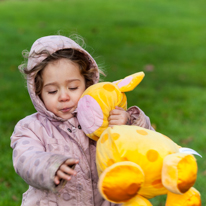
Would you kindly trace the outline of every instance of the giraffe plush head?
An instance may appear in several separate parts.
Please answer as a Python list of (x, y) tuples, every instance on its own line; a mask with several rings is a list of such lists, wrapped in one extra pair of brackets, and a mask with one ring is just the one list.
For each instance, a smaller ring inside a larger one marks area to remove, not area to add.
[(115, 106), (121, 107), (126, 110), (127, 108), (127, 99), (125, 93), (132, 90), (141, 82), (144, 77), (144, 72), (139, 72), (132, 75), (128, 76), (123, 79), (113, 82), (104, 82), (95, 84), (86, 89), (78, 103), (77, 110), (77, 117), (83, 130), (87, 136), (96, 141), (97, 141), (102, 133), (108, 126), (108, 122), (109, 112), (115, 108)]

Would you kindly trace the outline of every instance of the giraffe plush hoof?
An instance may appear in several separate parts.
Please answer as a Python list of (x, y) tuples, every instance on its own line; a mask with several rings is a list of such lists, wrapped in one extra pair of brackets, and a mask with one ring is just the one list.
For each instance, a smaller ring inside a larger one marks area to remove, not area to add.
[(168, 193), (167, 197), (166, 206), (201, 206), (201, 199), (200, 194), (196, 189), (192, 187), (185, 193), (180, 195), (169, 192)]
[(122, 162), (120, 162), (116, 163), (109, 167), (101, 174), (98, 185), (100, 192), (104, 198), (111, 202), (118, 203), (122, 203), (127, 201), (136, 196), (144, 181), (144, 175), (143, 171), (140, 167), (140, 166), (132, 162), (126, 161)]
[(141, 196), (138, 195), (128, 201), (125, 203), (121, 205), (123, 206), (152, 206), (151, 202), (145, 198)]
[(165, 187), (170, 191), (177, 194), (182, 194), (188, 191), (194, 184), (196, 180), (197, 174), (197, 164), (195, 159), (193, 155), (182, 153), (177, 153), (169, 155), (164, 159), (163, 165), (162, 174), (162, 182)]

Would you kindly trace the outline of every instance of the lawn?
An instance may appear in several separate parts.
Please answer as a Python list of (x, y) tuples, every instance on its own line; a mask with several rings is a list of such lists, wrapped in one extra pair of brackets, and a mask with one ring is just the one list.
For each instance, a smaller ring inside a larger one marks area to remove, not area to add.
[[(206, 29), (205, 25), (206, 19), (206, 2), (202, 0), (172, 0), (131, 0), (127, 1), (119, 0), (46, 0), (40, 1), (9, 0), (0, 2), (0, 91), (1, 95), (0, 108), (0, 196), (0, 206), (15, 206), (20, 205), (22, 194), (28, 187), (20, 177), (15, 173), (12, 163), (12, 151), (10, 147), (10, 137), (17, 122), (25, 116), (35, 112), (26, 89), (24, 80), (17, 67), (24, 61), (21, 52), (25, 49), (30, 49), (32, 43), (38, 38), (45, 35), (60, 34), (68, 36), (78, 34), (84, 38), (87, 50), (93, 55), (100, 67), (104, 69), (107, 75), (104, 80), (113, 81), (139, 71), (145, 71), (145, 79), (134, 91), (127, 93), (129, 106), (138, 105), (150, 118), (152, 123), (156, 130), (168, 136), (181, 146), (192, 148), (201, 154), (203, 158), (196, 156), (199, 168), (197, 180), (195, 186), (202, 195), (202, 205), (206, 205), (206, 197), (204, 193), (206, 189), (205, 179), (206, 175), (205, 145), (206, 139), (206, 114), (205, 110), (206, 100), (206, 80), (205, 76), (206, 58)], [(154, 206), (164, 206), (165, 196), (151, 199)]]

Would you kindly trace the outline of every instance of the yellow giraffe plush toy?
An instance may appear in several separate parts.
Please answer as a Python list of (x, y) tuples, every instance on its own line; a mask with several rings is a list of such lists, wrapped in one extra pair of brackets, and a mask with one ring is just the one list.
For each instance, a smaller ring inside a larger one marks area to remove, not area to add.
[(78, 104), (77, 111), (77, 117), (86, 135), (97, 142), (96, 157), (96, 163), (99, 176), (98, 188), (102, 196), (109, 201), (115, 203), (122, 203), (123, 206), (152, 206), (149, 199), (160, 195), (167, 194), (166, 206), (201, 206), (201, 201), (200, 194), (193, 186), (196, 180), (197, 174), (197, 165), (196, 160), (193, 154), (198, 154), (194, 150), (186, 148), (182, 148), (163, 134), (136, 126), (132, 126), (124, 125), (120, 126), (108, 127), (108, 122), (109, 112), (117, 106), (127, 109), (127, 99), (125, 93), (134, 89), (140, 83), (144, 76), (143, 71), (129, 76), (121, 80), (112, 83), (108, 82), (98, 83), (89, 87), (83, 94)]

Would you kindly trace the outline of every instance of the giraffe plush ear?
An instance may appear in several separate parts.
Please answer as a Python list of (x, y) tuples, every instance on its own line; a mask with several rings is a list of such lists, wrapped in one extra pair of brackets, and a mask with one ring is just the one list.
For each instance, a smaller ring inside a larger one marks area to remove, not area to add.
[(118, 86), (121, 92), (126, 92), (131, 91), (141, 82), (145, 75), (144, 72), (140, 72), (133, 74), (124, 78), (125, 79), (118, 80), (114, 82), (113, 83)]

